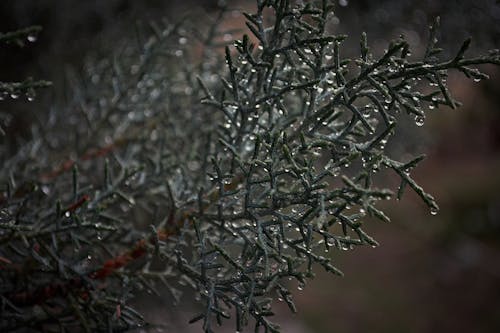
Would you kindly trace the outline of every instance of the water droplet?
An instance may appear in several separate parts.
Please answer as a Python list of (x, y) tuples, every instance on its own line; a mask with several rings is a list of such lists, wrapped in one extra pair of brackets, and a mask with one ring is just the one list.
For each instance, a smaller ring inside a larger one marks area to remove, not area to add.
[(431, 215), (435, 216), (436, 215), (437, 215), (439, 209), (438, 209), (434, 207), (433, 206), (430, 210)]
[(12, 99), (16, 99), (19, 98), (19, 94), (15, 92), (12, 92), (10, 95), (10, 96)]
[(366, 119), (370, 117), (371, 112), (371, 108), (365, 108), (362, 113), (363, 117)]
[(348, 5), (348, 0), (339, 0), (339, 5), (344, 7)]
[(419, 115), (415, 117), (415, 124), (418, 126), (423, 126), (425, 121), (425, 117), (420, 115)]
[(26, 93), (26, 97), (29, 102), (30, 100), (30, 102), (34, 100), (36, 96), (36, 93), (34, 89), (28, 89)]
[(244, 150), (248, 152), (253, 151), (254, 149), (254, 145), (251, 143), (253, 142), (247, 141), (244, 146)]
[(35, 35), (28, 35), (27, 38), (28, 41), (31, 42), (36, 42), (37, 38)]

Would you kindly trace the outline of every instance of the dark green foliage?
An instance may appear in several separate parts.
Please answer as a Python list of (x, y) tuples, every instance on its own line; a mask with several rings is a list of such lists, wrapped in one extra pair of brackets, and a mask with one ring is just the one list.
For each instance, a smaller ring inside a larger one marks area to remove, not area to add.
[[(297, 5), (285, 0), (257, 0), (257, 12), (245, 15), (251, 34), (219, 50), (226, 38), (218, 25), (224, 18), (224, 9), (207, 33), (201, 33), (186, 23), (151, 25), (151, 36), (139, 39), (139, 46), (128, 43), (113, 58), (90, 62), (82, 79), (73, 79), (74, 99), (65, 110), (56, 110), (44, 128), (35, 129), (34, 138), (1, 165), (0, 177), (4, 185), (0, 209), (0, 271), (2, 310), (0, 326), (3, 330), (64, 331), (124, 331), (144, 324), (140, 315), (126, 304), (137, 290), (168, 290), (175, 300), (188, 285), (204, 308), (191, 322), (202, 320), (205, 332), (216, 331), (215, 325), (231, 317), (238, 332), (250, 324), (269, 333), (279, 329), (270, 319), (273, 299), (283, 300), (296, 312), (289, 288), (302, 289), (317, 267), (338, 275), (343, 275), (324, 251), (348, 250), (361, 245), (377, 246), (377, 242), (362, 229), (367, 217), (390, 221), (376, 203), (395, 196), (379, 175), (392, 173), (400, 179), (399, 198), (407, 187), (416, 192), (434, 215), (439, 210), (435, 200), (411, 178), (411, 171), (423, 158), (401, 161), (385, 152), (385, 145), (398, 128), (398, 119), (409, 116), (421, 127), (428, 110), (444, 105), (453, 108), (460, 104), (450, 95), (446, 83), (449, 70), (456, 69), (475, 81), (487, 77), (473, 66), (500, 62), (497, 50), (486, 56), (467, 58), (468, 39), (452, 59), (440, 59), (435, 34), (439, 20), (433, 24), (428, 45), (422, 59), (414, 59), (403, 36), (393, 41), (381, 56), (371, 55), (366, 35), (361, 36), (359, 57), (353, 60), (342, 57), (342, 43), (347, 36), (330, 35), (327, 28), (332, 9), (330, 1), (312, 1)], [(201, 60), (190, 53), (200, 43), (203, 50)]]
[[(51, 83), (43, 80), (35, 81), (31, 78), (30, 78), (20, 82), (0, 82), (0, 100), (7, 98), (17, 99), (21, 94), (25, 94), (27, 99), (31, 101), (36, 97), (35, 89), (51, 86)], [(32, 26), (26, 28), (6, 33), (0, 33), (0, 48), (5, 44), (15, 44), (23, 48), (27, 42), (34, 43), (37, 38), (37, 34), (43, 29), (38, 26)]]
[[(31, 77), (21, 82), (4, 82), (0, 81), (0, 101), (1, 101), (7, 98), (18, 99), (21, 95), (25, 95), (28, 101), (33, 101), (36, 95), (36, 89), (47, 87), (52, 83), (44, 80), (34, 81)], [(33, 26), (8, 33), (0, 33), (0, 49), (2, 49), (4, 45), (2, 44), (15, 44), (20, 47), (24, 47), (26, 42), (36, 42), (37, 34), (41, 31), (41, 27), (37, 26)], [(5, 134), (2, 127), (8, 120), (10, 117), (2, 112), (0, 112), (0, 136)]]

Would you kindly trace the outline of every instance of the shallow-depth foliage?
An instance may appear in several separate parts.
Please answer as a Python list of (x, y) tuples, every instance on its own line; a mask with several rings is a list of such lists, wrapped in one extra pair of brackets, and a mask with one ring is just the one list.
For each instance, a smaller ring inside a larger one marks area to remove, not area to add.
[[(149, 35), (139, 33), (138, 44), (127, 43), (111, 58), (90, 60), (82, 76), (72, 76), (72, 99), (64, 109), (52, 108), (43, 127), (32, 127), (33, 137), (2, 163), (0, 171), (0, 281), (2, 330), (63, 331), (79, 329), (86, 331), (124, 331), (144, 324), (142, 316), (127, 304), (136, 292), (167, 290), (175, 301), (189, 286), (203, 309), (191, 322), (203, 320), (203, 331), (212, 332), (224, 319), (232, 319), (238, 332), (250, 324), (267, 332), (278, 331), (278, 326), (270, 320), (273, 300), (283, 301), (296, 312), (290, 288), (302, 289), (318, 267), (337, 275), (343, 275), (325, 252), (350, 249), (362, 245), (377, 246), (377, 242), (363, 230), (363, 223), (372, 216), (386, 222), (390, 220), (377, 206), (377, 201), (400, 197), (406, 189), (416, 192), (434, 215), (439, 210), (435, 200), (412, 179), (411, 171), (424, 157), (401, 161), (388, 153), (384, 147), (398, 129), (398, 119), (410, 117), (418, 127), (424, 124), (426, 112), (444, 105), (453, 108), (458, 106), (445, 85), (449, 70), (458, 70), (475, 81), (488, 77), (473, 66), (500, 62), (498, 50), (486, 56), (466, 57), (470, 41), (466, 40), (452, 59), (441, 59), (436, 35), (439, 19), (432, 23), (428, 45), (422, 57), (413, 57), (403, 35), (391, 43), (382, 55), (371, 54), (366, 34), (361, 35), (359, 56), (351, 60), (342, 56), (342, 42), (348, 37), (331, 34), (329, 22), (334, 10), (331, 1), (256, 0), (256, 12), (244, 15), (249, 33), (231, 44), (231, 34), (220, 27), (228, 11), (226, 7), (206, 30), (190, 24), (189, 20), (151, 25)], [(401, 181), (394, 194), (385, 184), (391, 172)]]
[[(19, 82), (4, 82), (0, 81), (0, 101), (11, 98), (12, 99), (18, 99), (19, 97), (24, 95), (28, 101), (34, 101), (36, 94), (36, 89), (43, 88), (50, 86), (51, 82), (43, 80), (34, 81), (31, 77)], [(6, 33), (0, 33), (0, 50), (7, 44), (15, 44), (20, 47), (24, 47), (27, 42), (31, 43), (35, 42), (37, 38), (37, 34), (41, 31), (41, 27), (37, 26), (33, 26)], [(0, 111), (0, 136), (6, 135), (2, 128), (10, 119), (9, 115)]]

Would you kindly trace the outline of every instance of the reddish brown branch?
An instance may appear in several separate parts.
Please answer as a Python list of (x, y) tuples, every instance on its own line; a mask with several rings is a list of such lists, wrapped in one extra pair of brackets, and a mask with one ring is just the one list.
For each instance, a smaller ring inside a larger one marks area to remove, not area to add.
[[(42, 303), (56, 297), (66, 296), (69, 292), (81, 290), (77, 293), (83, 298), (88, 297), (88, 292), (85, 286), (84, 278), (75, 278), (63, 283), (55, 283), (37, 288), (33, 291), (26, 291), (14, 293), (5, 296), (13, 303), (19, 306), (27, 306)], [(118, 270), (126, 266), (130, 263), (143, 257), (147, 254), (148, 244), (155, 244), (156, 240), (164, 241), (177, 232), (176, 230), (171, 231), (161, 230), (154, 236), (137, 241), (131, 249), (106, 261), (96, 270), (86, 275), (89, 280), (98, 280), (103, 281)], [(169, 219), (169, 225), (180, 226), (180, 221), (175, 222), (172, 213)], [(182, 214), (182, 222), (187, 218), (188, 214)], [(12, 264), (10, 260), (3, 258), (5, 263)], [(82, 201), (83, 198), (78, 201)], [(75, 204), (69, 207), (75, 206)]]
[[(76, 160), (72, 159), (68, 159), (63, 162), (57, 167), (53, 170), (49, 172), (45, 173), (40, 176), (40, 180), (44, 182), (50, 181), (56, 178), (65, 172), (70, 170), (77, 161), (87, 161), (92, 160), (109, 155), (112, 152), (118, 148), (123, 146), (129, 142), (135, 139), (139, 136), (139, 129), (135, 129), (131, 129), (131, 130), (128, 136), (122, 137), (115, 140), (115, 141), (100, 148), (90, 148), (78, 158)], [(156, 122), (150, 121), (140, 128), (140, 129), (149, 128), (153, 128), (156, 126)]]
[(89, 275), (90, 278), (96, 280), (102, 280), (106, 278), (119, 269), (125, 266), (131, 262), (140, 258), (144, 256), (147, 252), (147, 243), (144, 239), (137, 242), (132, 249), (126, 252), (106, 261), (98, 270), (94, 272)]
[(63, 162), (57, 167), (53, 170), (47, 173), (41, 174), (40, 178), (43, 182), (47, 182), (52, 180), (56, 178), (60, 175), (70, 170), (75, 164), (77, 160), (86, 161), (106, 156), (124, 142), (118, 141), (97, 149), (93, 148), (84, 153), (78, 160), (69, 159)]
[[(192, 222), (192, 212), (189, 211), (185, 212), (179, 212), (176, 216), (173, 211), (168, 218), (166, 228), (157, 231), (155, 235), (137, 241), (132, 248), (106, 261), (96, 270), (86, 275), (89, 280), (98, 280), (103, 281), (118, 270), (143, 257), (147, 254), (148, 245), (156, 245), (158, 241), (165, 241), (171, 236), (177, 234), (179, 230), (184, 224), (186, 220)], [(7, 295), (8, 299), (18, 306), (27, 306), (42, 303), (50, 299), (67, 295), (71, 291), (80, 290), (79, 295), (84, 298), (88, 297), (88, 293), (82, 278), (77, 278), (65, 283), (59, 283), (41, 287), (31, 292), (23, 292)], [(74, 203), (67, 207), (65, 211), (73, 212), (91, 198), (87, 195), (85, 195)], [(227, 191), (235, 188), (241, 181), (243, 177), (239, 176), (234, 178), (232, 182), (224, 185), (224, 190)], [(205, 205), (207, 206), (216, 201), (218, 197), (218, 191), (211, 191), (207, 196), (210, 202)]]
[(4, 257), (0, 256), (0, 266), (1, 264), (1, 263), (12, 264), (12, 263), (13, 262), (8, 259)]
[(73, 212), (80, 207), (85, 203), (90, 200), (90, 196), (88, 195), (83, 195), (81, 198), (66, 208), (64, 212)]

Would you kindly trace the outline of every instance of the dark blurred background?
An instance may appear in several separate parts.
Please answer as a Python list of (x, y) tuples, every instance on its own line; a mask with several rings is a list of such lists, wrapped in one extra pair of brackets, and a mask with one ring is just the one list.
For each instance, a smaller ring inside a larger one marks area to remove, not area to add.
[[(398, 144), (411, 152), (426, 152), (428, 157), (414, 173), (415, 178), (438, 199), (441, 209), (437, 216), (432, 216), (416, 196), (408, 192), (402, 201), (385, 204), (393, 223), (370, 222), (368, 228), (381, 244), (378, 248), (358, 248), (352, 251), (329, 253), (345, 274), (345, 278), (338, 278), (319, 272), (317, 279), (302, 292), (295, 293), (300, 313), (294, 316), (278, 304), (278, 321), (284, 324), (285, 332), (500, 332), (500, 72), (498, 68), (485, 67), (492, 79), (477, 83), (469, 81), (457, 74), (449, 78), (450, 89), (463, 104), (459, 110), (443, 109), (429, 112), (424, 128), (408, 127), (406, 139)], [(0, 81), (19, 80), (29, 76), (54, 81), (55, 87), (42, 91), (36, 103), (21, 101), (2, 101), (0, 108), (13, 116), (6, 130), (10, 137), (29, 136), (29, 124), (39, 119), (55, 103), (63, 103), (67, 91), (66, 74), (69, 69), (81, 70), (87, 55), (112, 50), (114, 37), (133, 38), (135, 23), (177, 16), (182, 12), (195, 10), (202, 15), (213, 13), (217, 1), (173, 0), (109, 0), (105, 1), (53, 0), (2, 0), (0, 4), (0, 31), (4, 32), (34, 24), (42, 25), (44, 29), (36, 42), (26, 48), (7, 46), (0, 50)], [(344, 52), (348, 55), (356, 55), (361, 31), (366, 31), (373, 51), (380, 54), (390, 39), (404, 34), (418, 54), (427, 37), (427, 27), (434, 17), (440, 16), (442, 24), (440, 39), (444, 48), (451, 54), (457, 50), (466, 36), (473, 36), (472, 54), (500, 47), (500, 5), (494, 0), (433, 1), (385, 0), (339, 0), (331, 28), (336, 32), (350, 35)], [(153, 306), (148, 313), (150, 319), (167, 323), (166, 332), (179, 331), (188, 315), (187, 308), (175, 310)], [(252, 8), (253, 1), (228, 1), (234, 7)], [(148, 309), (147, 302), (142, 301), (142, 306)]]

